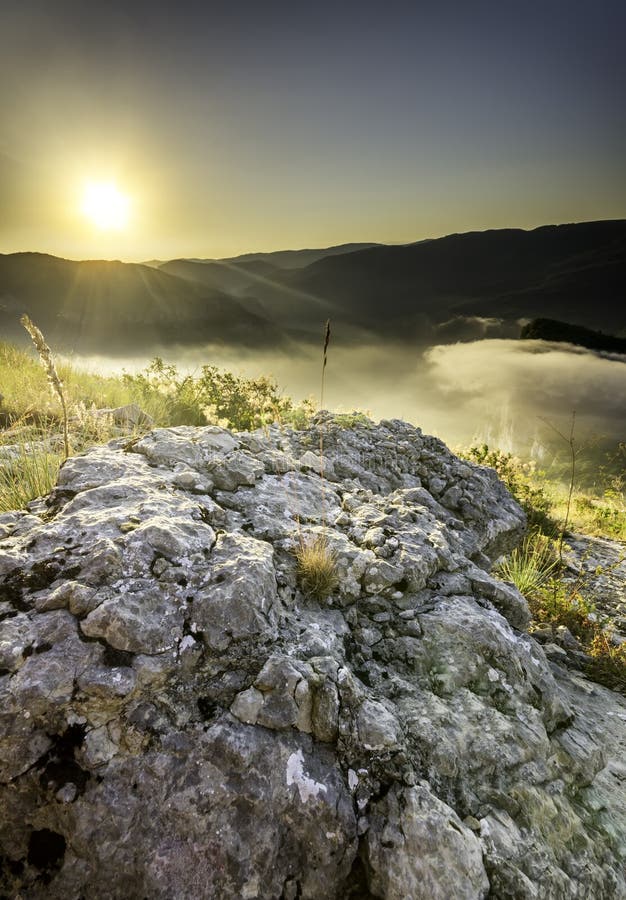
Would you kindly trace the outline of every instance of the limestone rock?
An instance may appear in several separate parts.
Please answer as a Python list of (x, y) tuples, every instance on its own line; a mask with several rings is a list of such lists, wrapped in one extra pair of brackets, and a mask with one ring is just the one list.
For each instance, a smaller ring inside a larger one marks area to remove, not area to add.
[[(0, 515), (0, 894), (34, 900), (176, 898), (403, 898), (624, 898), (626, 702), (561, 664), (568, 653), (552, 643), (549, 657), (527, 632), (528, 610), (522, 595), (490, 574), (491, 561), (515, 545), (524, 532), (525, 517), (492, 471), (457, 460), (440, 441), (403, 422), (357, 422), (347, 429), (325, 413), (303, 432), (274, 427), (251, 434), (233, 434), (219, 427), (156, 429), (132, 444), (115, 441), (64, 462), (55, 491), (31, 512)], [(294, 551), (299, 542), (323, 535), (337, 559), (337, 590), (320, 603), (300, 591)], [(319, 466), (320, 427), (324, 442), (324, 481)]]
[(384, 800), (375, 804), (367, 836), (368, 858), (372, 867), (371, 889), (375, 896), (383, 897), (387, 900), (440, 900), (478, 900), (487, 896), (489, 889), (489, 881), (484, 866), (480, 841), (469, 828), (464, 825), (453, 810), (433, 795), (427, 784), (421, 783), (413, 788), (392, 787)]

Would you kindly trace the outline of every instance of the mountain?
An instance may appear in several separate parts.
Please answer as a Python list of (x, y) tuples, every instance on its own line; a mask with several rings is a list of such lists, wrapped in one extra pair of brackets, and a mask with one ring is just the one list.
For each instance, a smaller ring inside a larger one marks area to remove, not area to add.
[(280, 279), (281, 269), (264, 260), (257, 260), (246, 262), (207, 261), (203, 262), (184, 259), (179, 259), (160, 264), (159, 271), (205, 285), (215, 290), (238, 294), (244, 293), (254, 288), (256, 284), (268, 278), (273, 280)]
[[(548, 318), (615, 334), (626, 333), (626, 220), (543, 226), (531, 231), (509, 229), (459, 234), (403, 246), (359, 245), (243, 256), (216, 261), (172, 260), (157, 266), (97, 261), (75, 262), (35, 253), (0, 255), (0, 335), (11, 337), (20, 332), (19, 313), (28, 311), (57, 345), (83, 352), (125, 352), (147, 347), (215, 343), (254, 347), (286, 346), (289, 339), (317, 342), (325, 319), (333, 319), (335, 337), (348, 344), (388, 340), (419, 346), (489, 337), (519, 337), (520, 320)], [(305, 265), (308, 255), (326, 254)]]
[(173, 344), (226, 343), (234, 345), (259, 345), (279, 343), (282, 338), (275, 326), (261, 314), (247, 309), (233, 297), (205, 286), (144, 265), (104, 261), (76, 262), (36, 253), (0, 254), (0, 333), (4, 338), (23, 339), (23, 330), (19, 324), (20, 313), (27, 312), (56, 346), (68, 350), (112, 353)]
[(265, 283), (266, 288), (282, 291), (281, 275), (286, 271), (303, 268), (323, 258), (353, 253), (361, 250), (384, 245), (369, 243), (350, 243), (321, 249), (288, 250), (263, 253), (251, 253), (229, 258), (217, 259), (178, 259), (160, 263), (154, 259), (146, 264), (156, 266), (163, 271), (204, 284), (215, 290), (224, 291), (240, 295), (254, 293), (257, 285)]
[(365, 249), (384, 245), (377, 243), (347, 243), (325, 248), (277, 251), (262, 253), (249, 253), (234, 257), (220, 259), (219, 262), (238, 265), (251, 262), (262, 261), (282, 269), (292, 269), (305, 267), (320, 259), (338, 255), (343, 255)]
[(565, 342), (594, 350), (626, 355), (626, 337), (618, 337), (556, 320), (543, 318), (534, 319), (523, 327), (520, 335), (521, 339), (538, 339), (557, 342)]
[(623, 297), (626, 286), (626, 220), (540, 227), (532, 231), (515, 229), (457, 234), (415, 245), (381, 246), (319, 260), (303, 269), (274, 274), (279, 285), (255, 284), (254, 293), (269, 309), (283, 305), (286, 291), (295, 297), (313, 297), (331, 307), (336, 321), (360, 322), (368, 328), (394, 337), (414, 339), (420, 331), (456, 316), (480, 316), (510, 319), (550, 316), (583, 326), (618, 331), (626, 326)]

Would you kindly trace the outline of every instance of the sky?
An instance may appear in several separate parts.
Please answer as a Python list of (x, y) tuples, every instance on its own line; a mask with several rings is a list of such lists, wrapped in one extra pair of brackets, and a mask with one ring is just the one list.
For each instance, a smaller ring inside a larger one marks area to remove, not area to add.
[[(89, 3), (23, 0), (3, 7), (0, 35), (0, 252), (35, 250), (72, 258), (163, 259), (179, 257), (222, 257), (252, 251), (324, 246), (353, 241), (407, 242), (454, 232), (625, 217), (626, 209), (626, 55), (626, 4), (621, 0), (573, 0), (390, 2), (182, 2)], [(130, 205), (124, 227), (104, 229), (86, 218), (81, 206), (87, 183), (114, 183)]]

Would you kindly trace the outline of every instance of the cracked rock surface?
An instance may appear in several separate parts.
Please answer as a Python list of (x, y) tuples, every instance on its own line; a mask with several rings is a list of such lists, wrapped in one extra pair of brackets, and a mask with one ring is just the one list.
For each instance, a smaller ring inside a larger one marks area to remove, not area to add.
[[(441, 442), (398, 420), (341, 428), (329, 415), (319, 415), (310, 429), (233, 434), (218, 427), (157, 429), (135, 442), (115, 441), (64, 463), (55, 492), (29, 511), (0, 516), (0, 894), (17, 898), (285, 898), (425, 898), (626, 898), (625, 702), (623, 698), (546, 659), (542, 647), (525, 632), (530, 616), (522, 595), (490, 575), (491, 562), (521, 539), (525, 517), (493, 472), (456, 459)], [(330, 597), (305, 597), (298, 587), (294, 549), (323, 534), (337, 557), (339, 585)], [(321, 428), (324, 442), (323, 479), (318, 451)]]

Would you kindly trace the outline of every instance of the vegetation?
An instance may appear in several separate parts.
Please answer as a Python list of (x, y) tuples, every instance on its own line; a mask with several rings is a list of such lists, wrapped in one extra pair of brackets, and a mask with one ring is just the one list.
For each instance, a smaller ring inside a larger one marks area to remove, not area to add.
[(573, 582), (566, 577), (563, 559), (564, 540), (567, 527), (592, 535), (603, 535), (620, 540), (626, 540), (626, 508), (622, 482), (613, 474), (602, 499), (574, 490), (575, 456), (567, 484), (550, 482), (530, 463), (522, 461), (511, 455), (482, 445), (463, 452), (464, 457), (480, 464), (493, 466), (528, 515), (530, 530), (522, 544), (497, 566), (495, 572), (501, 579), (514, 583), (527, 599), (533, 620), (531, 630), (548, 625), (556, 638), (558, 628), (564, 625), (578, 641), (587, 658), (585, 669), (590, 678), (626, 693), (626, 645), (613, 643), (610, 620), (600, 617), (594, 605), (585, 595), (589, 593), (588, 576), (582, 575)]
[(320, 535), (314, 539), (307, 541), (302, 538), (295, 551), (298, 581), (303, 593), (316, 599), (321, 600), (331, 595), (338, 585), (337, 558), (329, 546), (325, 535)]
[[(336, 554), (330, 549), (326, 535), (325, 479), (324, 474), (324, 426), (320, 423), (319, 439), (320, 474), (321, 478), (321, 509), (322, 533), (312, 540), (307, 541), (301, 536), (295, 551), (296, 561), (296, 572), (299, 584), (304, 594), (321, 600), (333, 593), (339, 582)], [(329, 319), (325, 324), (323, 347), (320, 395), (320, 410), (324, 407), (325, 376), (328, 359), (328, 350), (331, 333)]]
[[(585, 670), (591, 678), (609, 687), (626, 693), (626, 643), (618, 644), (612, 641), (612, 627), (608, 617), (600, 617), (594, 604), (585, 597), (588, 576), (582, 575), (572, 583), (564, 577), (558, 560), (558, 543), (536, 532), (527, 537), (522, 546), (497, 568), (496, 574), (508, 581), (513, 582), (527, 599), (533, 619), (530, 632), (542, 626), (549, 626), (556, 638), (558, 629), (564, 625), (579, 642), (582, 650), (587, 656)], [(551, 544), (551, 557), (546, 543)]]
[[(314, 403), (307, 399), (298, 404), (281, 393), (275, 381), (265, 376), (249, 379), (212, 366), (203, 366), (198, 374), (184, 375), (174, 366), (156, 357), (141, 373), (118, 376), (104, 376), (84, 371), (67, 364), (57, 365), (58, 376), (61, 381), (71, 419), (77, 407), (113, 408), (135, 403), (160, 426), (217, 424), (240, 430), (254, 428), (279, 420), (297, 427), (303, 426), (314, 411)], [(0, 407), (1, 420), (5, 427), (18, 421), (43, 424), (59, 423), (62, 419), (62, 410), (58, 397), (50, 395), (46, 380), (46, 374), (29, 353), (10, 344), (0, 342), (0, 382), (3, 396)]]
[[(549, 537), (559, 537), (567, 528), (585, 534), (626, 541), (626, 444), (620, 444), (606, 457), (604, 462), (595, 463), (595, 486), (584, 490), (571, 485), (571, 467), (561, 467), (550, 474), (539, 469), (534, 461), (521, 459), (511, 454), (482, 444), (456, 451), (460, 456), (478, 464), (494, 468), (527, 515), (530, 531), (536, 530)], [(581, 470), (579, 459), (576, 472)], [(582, 473), (577, 480), (584, 481)]]
[(4, 461), (0, 454), (0, 513), (23, 508), (31, 501), (50, 492), (56, 482), (63, 455), (48, 446), (22, 442), (18, 444), (15, 456)]
[[(29, 320), (29, 330), (43, 366), (29, 353), (10, 344), (0, 342), (0, 428), (0, 512), (24, 507), (30, 501), (49, 492), (54, 485), (62, 459), (71, 452), (78, 452), (118, 435), (119, 431), (110, 417), (93, 414), (97, 410), (137, 404), (155, 424), (163, 426), (217, 424), (239, 430), (252, 429), (278, 420), (296, 427), (304, 427), (314, 410), (314, 403), (306, 400), (298, 405), (281, 394), (275, 382), (266, 376), (248, 379), (212, 366), (203, 366), (198, 375), (184, 375), (158, 357), (141, 373), (107, 377), (83, 371), (67, 364), (56, 364), (40, 330)], [(63, 448), (57, 446), (56, 436), (60, 430), (63, 434)], [(2, 445), (9, 446), (7, 462), (3, 462)]]
[(527, 535), (521, 546), (514, 549), (508, 558), (501, 562), (495, 572), (505, 580), (514, 583), (525, 596), (536, 596), (550, 579), (558, 568), (558, 556), (555, 552), (553, 541), (537, 530)]
[(42, 332), (25, 313), (19, 320), (28, 333), (38, 353), (50, 387), (60, 404), (62, 412), (62, 418), (65, 458), (69, 457), (68, 426), (68, 419), (67, 406), (64, 394), (62, 382), (58, 374), (52, 353), (43, 336)]
[(123, 381), (134, 401), (144, 409), (158, 411), (154, 418), (162, 425), (192, 424), (197, 425), (215, 423), (237, 430), (250, 430), (279, 421), (301, 427), (313, 413), (314, 405), (309, 399), (296, 406), (291, 398), (282, 395), (275, 381), (267, 376), (248, 378), (208, 365), (202, 366), (199, 375), (181, 375), (175, 366), (166, 364), (159, 358), (155, 358), (145, 370), (138, 374), (124, 374)]
[(520, 334), (520, 339), (535, 339), (558, 342), (566, 342), (595, 350), (613, 352), (622, 354), (626, 353), (626, 338), (615, 336), (557, 320), (546, 318), (535, 318), (523, 327)]

